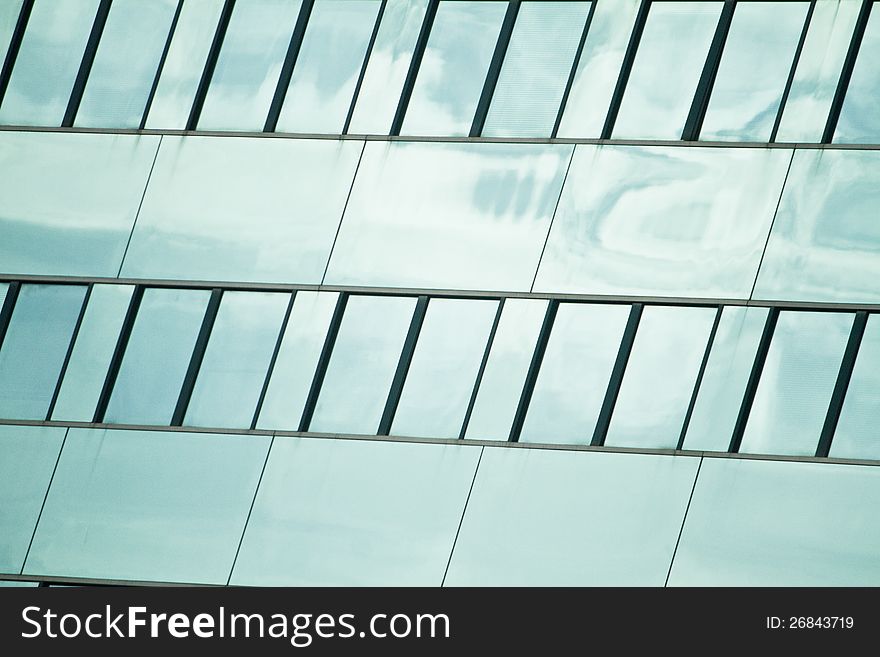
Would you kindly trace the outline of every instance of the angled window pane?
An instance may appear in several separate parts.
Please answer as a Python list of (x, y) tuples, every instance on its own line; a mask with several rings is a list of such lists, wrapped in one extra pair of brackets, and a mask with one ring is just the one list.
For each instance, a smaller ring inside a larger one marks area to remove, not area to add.
[(432, 299), (429, 304), (390, 432), (396, 435), (447, 438), (458, 438), (465, 414), (499, 302), (449, 299)]
[(679, 440), (686, 412), (689, 405), (716, 313), (715, 309), (710, 308), (649, 306), (644, 309), (627, 365), (605, 442), (609, 446), (656, 448), (675, 448)]
[(263, 131), (301, 4), (301, 0), (254, 0), (235, 4), (198, 123), (198, 129), (205, 130)]
[(0, 62), (4, 61), (17, 23), (24, 0), (7, 0), (0, 4)]
[(415, 135), (462, 136), (469, 133), (508, 4), (500, 1), (446, 1), (440, 2), (400, 134)]
[(853, 321), (853, 315), (845, 313), (805, 312), (788, 311), (780, 313), (739, 451), (743, 453), (800, 455), (811, 456), (815, 454)]
[(376, 434), (415, 307), (416, 299), (409, 297), (384, 297), (352, 296), (348, 301), (309, 429), (315, 432), (330, 432)]
[(880, 459), (880, 435), (877, 430), (880, 419), (880, 407), (878, 400), (880, 389), (880, 317), (875, 314), (870, 316), (862, 340), (837, 427), (835, 431), (829, 456), (843, 458)]
[(520, 7), (483, 130), (482, 136), (550, 137), (552, 132), (590, 7), (590, 2), (524, 1)]
[(171, 421), (211, 292), (203, 290), (148, 289), (144, 293), (126, 349), (105, 416), (105, 421), (112, 423), (168, 425)]
[(20, 290), (0, 352), (0, 418), (45, 420), (82, 305), (87, 287), (77, 285), (53, 285), (23, 284)]
[(880, 143), (880, 68), (876, 65), (880, 57), (880, 2), (874, 2), (866, 29), (859, 50), (858, 56), (842, 107), (832, 142), (837, 143)]
[(299, 52), (276, 129), (277, 132), (322, 133), (341, 133), (347, 116), (380, 5), (380, 0), (317, 0), (311, 12), (301, 48)]
[(723, 6), (723, 2), (653, 2), (651, 6), (614, 128), (613, 137), (634, 139), (645, 138), (677, 140), (681, 138), (684, 127)]
[(9, 283), (0, 283), (0, 308), (1, 310), (8, 292)]
[(186, 425), (250, 429), (255, 410), (290, 297), (289, 293), (224, 292), (184, 420)]

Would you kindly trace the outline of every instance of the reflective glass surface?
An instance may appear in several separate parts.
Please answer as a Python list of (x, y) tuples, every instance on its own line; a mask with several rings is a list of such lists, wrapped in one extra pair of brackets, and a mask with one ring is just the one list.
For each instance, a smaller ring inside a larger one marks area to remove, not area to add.
[(864, 333), (831, 447), (830, 456), (845, 458), (880, 459), (880, 435), (877, 430), (880, 407), (878, 400), (880, 388), (880, 318), (875, 314), (870, 316)]
[(3, 61), (6, 56), (9, 45), (19, 17), (21, 8), (24, 0), (8, 0), (0, 5), (0, 61)]
[(876, 65), (880, 57), (880, 2), (874, 2), (866, 29), (859, 50), (858, 57), (850, 80), (833, 139), (834, 143), (880, 143), (880, 70)]
[(0, 283), (0, 309), (2, 309), (8, 290), (8, 283)]

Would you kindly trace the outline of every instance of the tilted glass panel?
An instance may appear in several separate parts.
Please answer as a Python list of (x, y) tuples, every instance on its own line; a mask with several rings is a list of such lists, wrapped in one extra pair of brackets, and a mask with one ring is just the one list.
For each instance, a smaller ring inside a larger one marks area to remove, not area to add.
[(36, 0), (33, 7), (9, 83), (0, 108), (0, 120), (1, 124), (60, 126), (62, 122), (98, 8), (99, 0)]
[(181, 390), (182, 385), (203, 320), (210, 294), (208, 290), (151, 289), (145, 290), (105, 415), (105, 421), (111, 423), (167, 425), (171, 421)]
[(616, 360), (623, 332), (631, 307), (627, 305), (607, 305), (564, 303), (559, 306), (520, 437), (520, 442), (589, 444), (606, 394), (612, 369)]
[(421, 445), (371, 441), (276, 437), (257, 495), (231, 579), (231, 584), (285, 586), (441, 586), (479, 456), (479, 448), (460, 445)]
[(834, 435), (829, 456), (843, 458), (880, 459), (880, 434), (877, 429), (880, 410), (878, 399), (880, 391), (880, 320), (877, 314), (873, 314), (869, 318), (859, 349), (853, 372), (846, 393), (840, 417)]
[(384, 297), (352, 296), (348, 301), (309, 429), (315, 432), (327, 432), (376, 434), (415, 307), (416, 299), (411, 297)]
[(349, 127), (349, 134), (389, 134), (394, 118), (427, 8), (428, 0), (387, 0), (376, 39), (370, 54)]
[(437, 298), (430, 301), (391, 429), (393, 435), (451, 438), (458, 438), (499, 302)]
[(183, 424), (195, 426), (237, 428), (250, 428), (258, 401), (290, 298), (288, 293), (227, 292), (223, 296), (187, 410)]
[(4, 61), (16, 26), (18, 21), (22, 5), (24, 0), (7, 0), (0, 5), (0, 62)]
[(877, 66), (877, 62), (880, 58), (880, 2), (874, 2), (866, 29), (860, 46), (857, 60), (850, 80), (832, 142), (838, 143), (880, 143), (880, 70)]
[(716, 313), (715, 308), (647, 306), (643, 311), (604, 444), (611, 446), (658, 448), (673, 448), (677, 446)]
[(0, 283), (0, 310), (3, 307), (8, 291), (9, 284), (5, 283)]
[(205, 130), (263, 131), (301, 5), (301, 0), (252, 0), (248, 2), (238, 2), (233, 10), (223, 43), (198, 122), (198, 129)]
[(45, 420), (82, 306), (87, 287), (78, 285), (57, 285), (23, 284), (20, 290), (0, 352), (0, 418)]
[(440, 1), (400, 134), (413, 135), (462, 136), (469, 133), (493, 55), (508, 3), (491, 0), (478, 1)]
[(590, 2), (528, 1), (521, 4), (482, 133), (483, 136), (550, 137), (557, 117), (560, 105), (590, 8)]
[(177, 6), (178, 0), (115, 0), (111, 6), (75, 121), (75, 126), (121, 128), (139, 128)]
[(613, 131), (613, 137), (628, 139), (648, 138), (677, 140), (681, 138), (708, 51), (714, 35), (723, 4), (722, 2), (679, 2), (652, 2)]
[(92, 422), (97, 404), (130, 302), (134, 287), (129, 285), (95, 284), (92, 288), (84, 316), (70, 358), (51, 419), (86, 422)]
[(312, 10), (276, 128), (276, 132), (322, 133), (341, 133), (350, 108), (356, 84), (361, 71), (380, 5), (380, 0), (317, 0)]
[(27, 574), (144, 581), (226, 584), (249, 510), (269, 448), (268, 436), (215, 435), (179, 432), (74, 429), (69, 431), (24, 569)]
[(767, 308), (725, 306), (723, 310), (712, 344), (706, 368), (699, 388), (683, 446), (683, 449), (724, 451), (728, 450), (769, 311)]
[(739, 451), (743, 453), (782, 454), (813, 456), (816, 450), (853, 322), (853, 315), (848, 313), (806, 312), (785, 311), (780, 313)]

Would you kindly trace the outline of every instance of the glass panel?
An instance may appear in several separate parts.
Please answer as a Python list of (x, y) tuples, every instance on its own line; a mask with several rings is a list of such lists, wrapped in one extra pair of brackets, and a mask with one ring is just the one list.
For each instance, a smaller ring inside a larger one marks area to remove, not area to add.
[(458, 438), (499, 302), (449, 299), (432, 299), (429, 305), (390, 432), (396, 435), (447, 438)]
[(391, 383), (399, 361), (404, 340), (407, 334), (416, 302), (415, 298), (352, 296), (348, 301), (309, 430), (317, 432), (361, 433), (375, 434), (384, 409)]
[(377, 0), (318, 0), (313, 7), (280, 115), (276, 131), (308, 133), (341, 133), (351, 104), (354, 91), (381, 3)]
[(289, 293), (224, 292), (184, 421), (188, 425), (250, 429), (257, 404), (290, 298)]
[(479, 448), (456, 445), (436, 445), (276, 437), (231, 578), (232, 584), (271, 586), (437, 586), (441, 584), (479, 456)]
[[(164, 137), (121, 274), (130, 277), (250, 282), (321, 283), (363, 144), (355, 141), (182, 137)], [(243, 217), (248, 225), (243, 231)]]
[(654, 2), (651, 7), (613, 131), (613, 137), (634, 139), (645, 138), (677, 140), (681, 138), (684, 127), (723, 6), (723, 2)]
[[(0, 580), (0, 587), (38, 587), (40, 583), (36, 582), (32, 582), (12, 580)], [(58, 585), (49, 585), (51, 587)]]
[(35, 0), (15, 65), (0, 110), (0, 124), (61, 126), (100, 0)]
[(617, 446), (672, 449), (677, 446), (716, 313), (714, 308), (648, 306), (644, 309), (613, 413), (605, 442), (609, 446)]
[(18, 574), (21, 570), (58, 456), (67, 429), (62, 427), (47, 427), (0, 425), (0, 453), (4, 454), (0, 461), (0, 572)]
[(105, 416), (105, 422), (116, 423), (168, 425), (171, 421), (211, 292), (206, 290), (149, 289), (145, 290)]
[(700, 134), (701, 140), (769, 141), (786, 83), (789, 76), (809, 6), (809, 2), (743, 2), (736, 7)]
[(0, 283), (0, 309), (2, 309), (8, 290), (9, 285), (6, 283)]
[(19, 17), (22, 5), (24, 0), (7, 0), (0, 5), (0, 62), (4, 61)]
[(743, 453), (784, 454), (811, 456), (815, 453), (853, 321), (853, 314), (813, 312), (781, 312), (778, 320), (739, 451)]
[(268, 436), (215, 435), (174, 432), (73, 429), (69, 432), (24, 570), (29, 574), (127, 580), (223, 584), (227, 582), (249, 510), (268, 451)]
[(550, 137), (552, 132), (590, 7), (590, 2), (524, 2), (520, 7), (483, 130), (482, 136)]
[(389, 134), (409, 68), (416, 42), (425, 16), (428, 0), (387, 0), (376, 39), (372, 48), (349, 128), (350, 134)]
[(833, 138), (834, 143), (880, 143), (880, 75), (880, 71), (876, 65), (880, 55), (880, 3), (874, 2), (858, 56), (842, 107), (839, 119)]
[(779, 149), (730, 149), (669, 147), (597, 146), (582, 144), (577, 146), (535, 284), (535, 290), (571, 293), (749, 299), (792, 153)]
[(571, 145), (369, 142), (365, 150), (325, 280), (327, 284), (430, 288), (530, 291), (572, 149)]
[(82, 305), (87, 288), (83, 286), (37, 285), (26, 284), (21, 287), (0, 353), (0, 418), (41, 420), (45, 419)]
[(338, 298), (338, 293), (297, 291), (291, 312), (257, 424), (258, 428), (294, 431), (298, 429), (303, 411)]
[(776, 138), (776, 142), (790, 142), (821, 141), (830, 109), (861, 5), (861, 0), (824, 0), (815, 4), (808, 31), (798, 62), (794, 78), (789, 92)]
[(166, 42), (178, 0), (154, 0), (146, 3), (141, 0), (117, 0), (112, 4), (76, 118), (75, 125), (89, 127), (139, 128)]
[(560, 304), (536, 383), (520, 438), (520, 442), (589, 444), (606, 394), (610, 377), (631, 307), (626, 305)]
[(503, 449), (485, 447), (444, 584), (461, 586), (663, 586), (694, 481), (699, 459), (677, 457), (529, 449)]
[(466, 136), (470, 130), (495, 48), (508, 3), (497, 1), (468, 2), (464, 1), (444, 1), (439, 4), (400, 134), (415, 135)]
[(880, 390), (880, 370), (877, 366), (880, 361), (880, 320), (877, 315), (870, 315), (858, 354), (830, 451), (830, 456), (844, 458), (880, 459), (880, 438), (877, 431), (879, 406), (878, 397)]
[(880, 500), (880, 468), (828, 464), (709, 458), (704, 458), (670, 575), (669, 586), (880, 586), (880, 562), (877, 558), (877, 546), (880, 542), (880, 525), (876, 511)]
[(125, 316), (129, 306), (134, 286), (95, 284), (92, 288), (87, 306), (53, 412), (52, 419), (86, 422), (92, 421)]
[(198, 123), (198, 129), (205, 130), (263, 131), (301, 5), (301, 0), (254, 0), (235, 4)]
[(687, 449), (700, 450), (728, 451), (731, 439), (769, 311), (765, 308), (754, 308), (727, 306), (723, 310), (713, 341), (706, 368), (699, 389), (683, 447)]
[(508, 440), (513, 421), (546, 312), (547, 300), (506, 299), (466, 431), (465, 437), (471, 439), (494, 440)]

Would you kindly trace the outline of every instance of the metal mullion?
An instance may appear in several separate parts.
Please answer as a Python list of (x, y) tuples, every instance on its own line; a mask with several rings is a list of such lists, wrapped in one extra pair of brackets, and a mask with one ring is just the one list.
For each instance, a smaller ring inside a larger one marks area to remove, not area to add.
[(112, 4), (112, 0), (101, 0), (80, 65), (71, 93), (62, 123), (62, 127), (72, 127), (82, 99), (86, 84), (94, 62), (99, 44)]
[(298, 429), (299, 433), (308, 431), (316, 406), (317, 402), (339, 331), (350, 293), (341, 292), (332, 316), (308, 395)]
[(235, 0), (225, 0), (214, 36), (199, 83), (185, 128), (187, 130), (195, 130), (197, 126), (209, 88), (235, 5)]
[(697, 398), (707, 366), (713, 344), (722, 315), (723, 307), (719, 306), (713, 323), (695, 383), (693, 392), (687, 409), (682, 428), (676, 449), (679, 450), (683, 449), (683, 445), (696, 402)]
[(411, 98), (415, 83), (439, 5), (439, 0), (429, 0), (429, 1), (407, 74), (389, 134), (393, 136), (399, 136), (404, 118)]
[(505, 299), (501, 298), (498, 302), (497, 308), (494, 320), (488, 336), (487, 341), (465, 414), (459, 436), (460, 440), (464, 438), (473, 411), (480, 386), (488, 361), (504, 308)]
[(257, 424), (274, 369), (286, 331), (296, 297), (296, 291), (291, 292), (289, 303), (285, 313), (267, 370), (250, 427), (251, 431), (255, 429)]
[(590, 4), (590, 8), (576, 52), (569, 76), (560, 102), (560, 106), (557, 115), (550, 137), (556, 138), (577, 72), (578, 68), (595, 10), (596, 5), (598, 0), (593, 0)]
[(383, 16), (386, 8), (387, 0), (381, 0), (381, 2), (367, 48), (365, 53), (363, 63), (353, 93), (349, 109), (342, 130), (343, 135), (348, 134), (348, 132), (358, 98), (363, 82), (367, 68), (378, 34)]
[(0, 106), (2, 104), (23, 39), (34, 3), (34, 0), (24, 0), (12, 35), (11, 40), (2, 65), (0, 69)]
[(146, 123), (151, 106), (160, 81), (161, 76), (178, 22), (182, 9), (184, 0), (179, 0), (173, 17), (169, 31), (150, 90), (144, 109), (139, 127), (142, 131), (145, 127)]
[(91, 282), (87, 287), (81, 307), (69, 343), (57, 380), (49, 406), (45, 418), (47, 421), (51, 420), (68, 366), (78, 337), (87, 308), (94, 285)]
[(520, 0), (510, 0), (496, 44), (494, 52), (475, 113), (469, 133), (469, 137), (477, 137), (481, 136), (491, 102), (500, 74), (515, 24), (520, 5)]
[(302, 0), (301, 8), (292, 34), (276, 88), (269, 110), (263, 132), (274, 132), (276, 128), (299, 53), (301, 49), (311, 12), (314, 4), (314, 0)]
[(121, 365), (142, 300), (145, 286), (136, 284), (131, 297), (108, 369), (102, 389), (100, 393), (93, 418), (93, 423), (103, 423), (105, 415), (109, 402)]
[(2, 349), (3, 344), (11, 319), (18, 296), (20, 292), (21, 284), (16, 281), (12, 281), (8, 286), (4, 302), (0, 308), (0, 349)]
[(805, 20), (801, 35), (797, 45), (794, 57), (788, 77), (781, 98), (775, 121), (769, 138), (769, 142), (775, 142), (789, 94), (794, 80), (799, 62), (810, 27), (816, 4), (816, 0), (811, 0)]

